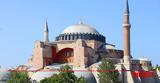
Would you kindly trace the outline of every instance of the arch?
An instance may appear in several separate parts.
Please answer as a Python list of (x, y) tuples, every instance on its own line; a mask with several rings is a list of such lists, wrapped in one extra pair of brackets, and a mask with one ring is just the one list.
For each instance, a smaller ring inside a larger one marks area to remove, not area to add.
[(68, 40), (71, 40), (71, 35), (69, 33), (68, 38)]
[(62, 40), (64, 40), (64, 35), (62, 35)]
[(72, 36), (72, 40), (75, 40), (75, 34), (72, 34), (74, 35), (70, 35)]
[(73, 55), (74, 57), (73, 52), (73, 48), (64, 48), (62, 49), (56, 53), (56, 55), (53, 60), (53, 62), (60, 63), (73, 63)]
[(67, 35), (65, 35), (65, 39), (63, 40), (67, 40)]
[(76, 34), (75, 37), (76, 41), (78, 38), (78, 34)]
[(65, 40), (63, 41), (68, 40), (75, 40), (79, 39), (90, 40), (95, 40), (105, 43), (105, 37), (104, 36), (99, 34), (85, 33), (66, 33), (64, 34), (60, 34), (56, 39), (57, 41), (61, 40)]

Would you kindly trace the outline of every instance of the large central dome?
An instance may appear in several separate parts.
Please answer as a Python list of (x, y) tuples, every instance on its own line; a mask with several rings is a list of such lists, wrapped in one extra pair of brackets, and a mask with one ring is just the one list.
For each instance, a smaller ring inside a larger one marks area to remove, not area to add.
[(88, 25), (84, 24), (74, 24), (76, 25), (72, 25), (66, 28), (62, 33), (63, 34), (77, 33), (83, 33), (81, 34), (85, 33), (88, 34), (86, 33), (91, 34), (89, 33), (94, 34), (99, 34), (99, 32), (94, 28)]
[(82, 39), (87, 40), (94, 40), (102, 42), (105, 42), (105, 37), (99, 33), (96, 29), (91, 26), (85, 24), (81, 22), (82, 23), (72, 25), (66, 28), (60, 35), (56, 37), (56, 41), (59, 41), (72, 40)]

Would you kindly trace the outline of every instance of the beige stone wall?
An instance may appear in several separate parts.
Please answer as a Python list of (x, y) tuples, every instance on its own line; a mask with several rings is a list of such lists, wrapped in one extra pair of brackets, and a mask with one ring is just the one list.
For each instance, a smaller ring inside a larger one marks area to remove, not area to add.
[(75, 45), (75, 41), (62, 41), (64, 42), (57, 43), (57, 51), (59, 51), (65, 48), (74, 48), (76, 44)]
[(87, 46), (88, 46), (96, 50), (96, 49), (100, 47), (103, 43), (98, 41), (93, 40), (90, 40), (86, 41)]
[(35, 44), (35, 46), (33, 50), (32, 63), (33, 67), (42, 68), (43, 66), (43, 43), (39, 42), (41, 41), (36, 41)]
[[(73, 50), (73, 55), (74, 55), (73, 59), (73, 63), (75, 66), (79, 66), (83, 67), (88, 66), (96, 62), (98, 57), (99, 56), (95, 54), (95, 53), (98, 47), (99, 47), (104, 43), (98, 42), (100, 41), (90, 40), (83, 40), (79, 39), (75, 41), (65, 41), (57, 42), (55, 43), (54, 41), (54, 45), (55, 45), (57, 50), (56, 50), (57, 52), (55, 53), (57, 53), (61, 50), (65, 48), (72, 48)], [(44, 42), (36, 41), (35, 46), (33, 50), (33, 54), (32, 61), (31, 61), (33, 66), (36, 67), (42, 68), (44, 66), (44, 62), (43, 57), (47, 58), (51, 58), (52, 56), (51, 44), (52, 45), (53, 45), (52, 43), (48, 44), (50, 45), (44, 46)]]
[(83, 40), (79, 39), (75, 41), (66, 41), (58, 42), (57, 45), (57, 51), (59, 51), (65, 48), (73, 48), (74, 52), (74, 60), (73, 62), (75, 66), (85, 66), (83, 67), (88, 66), (91, 64), (95, 63), (97, 61), (98, 55), (95, 54), (95, 53), (98, 47), (99, 48), (103, 43), (98, 41), (92, 40)]
[(80, 40), (77, 40), (75, 44), (74, 51), (74, 62), (73, 62), (75, 66), (80, 67), (85, 67), (85, 64), (87, 64), (86, 61), (87, 63), (87, 58), (85, 57), (86, 53), (86, 48), (82, 45), (84, 45), (84, 41)]
[(123, 51), (122, 50), (112, 49), (106, 49), (106, 50), (108, 53), (108, 57), (111, 58), (119, 58), (119, 59), (123, 57)]
[(45, 46), (43, 50), (43, 54), (44, 56), (43, 57), (51, 58), (52, 56), (52, 51), (50, 46)]
[[(75, 48), (76, 46), (76, 41), (61, 41), (63, 42), (58, 42), (57, 45), (57, 51), (58, 51), (65, 48)], [(87, 47), (91, 47), (92, 49), (96, 49), (102, 45), (103, 43), (98, 41), (92, 40), (84, 40), (82, 41), (86, 43), (83, 43), (87, 45)], [(77, 41), (78, 41), (78, 40), (77, 39)]]
[(97, 62), (98, 56), (95, 52), (95, 50), (91, 48), (87, 48), (87, 50), (86, 54), (87, 52), (86, 56), (88, 59), (88, 63), (87, 61), (88, 66), (92, 64)]
[(145, 60), (140, 60), (140, 64), (142, 64), (142, 66), (152, 66), (151, 61), (147, 60), (149, 61)]

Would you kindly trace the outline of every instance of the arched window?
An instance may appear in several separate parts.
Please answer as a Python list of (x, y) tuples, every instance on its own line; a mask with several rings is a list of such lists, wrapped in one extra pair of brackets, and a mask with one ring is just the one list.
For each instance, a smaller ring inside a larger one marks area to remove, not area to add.
[(55, 62), (62, 63), (73, 63), (69, 61), (74, 61), (72, 60), (74, 55), (73, 54), (73, 49), (71, 48), (65, 48), (61, 50), (56, 54), (56, 56), (53, 61)]
[(75, 40), (75, 34), (72, 34), (74, 35), (70, 35), (72, 36), (72, 40)]
[(68, 40), (71, 40), (71, 35), (68, 35)]
[(75, 35), (75, 40), (78, 39), (78, 34)]
[(64, 40), (64, 36), (62, 36), (62, 40)]
[(39, 83), (35, 80), (33, 80), (32, 83)]
[(67, 35), (65, 35), (65, 40), (67, 40)]

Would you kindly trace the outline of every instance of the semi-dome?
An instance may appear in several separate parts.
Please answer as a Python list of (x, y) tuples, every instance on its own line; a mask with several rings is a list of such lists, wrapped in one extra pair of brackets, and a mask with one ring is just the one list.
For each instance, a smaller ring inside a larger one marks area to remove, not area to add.
[(94, 40), (102, 42), (106, 43), (105, 42), (105, 37), (99, 33), (96, 29), (89, 25), (85, 24), (81, 22), (82, 23), (72, 25), (66, 28), (60, 35), (56, 37), (56, 41), (72, 40), (82, 39), (85, 40)]
[(86, 33), (91, 34), (89, 33), (94, 34), (99, 34), (99, 33), (96, 29), (91, 26), (84, 24), (74, 24), (76, 25), (72, 25), (66, 28), (62, 33), (62, 34), (66, 34), (77, 33)]

